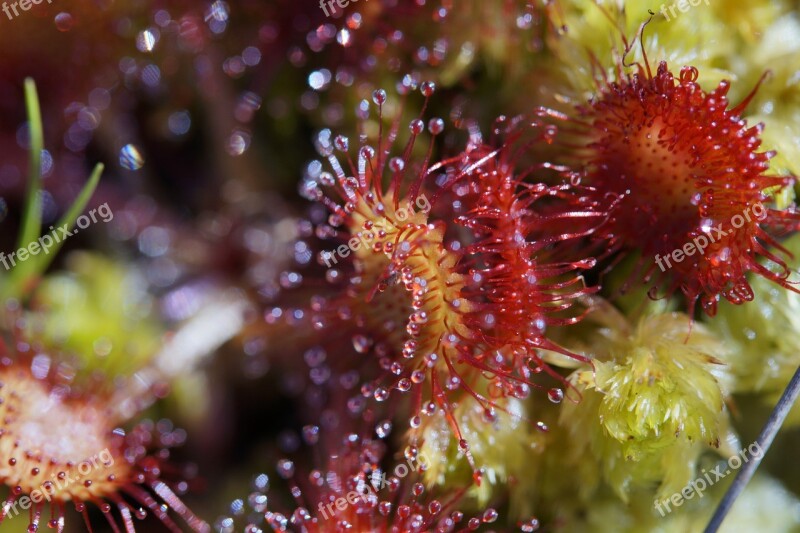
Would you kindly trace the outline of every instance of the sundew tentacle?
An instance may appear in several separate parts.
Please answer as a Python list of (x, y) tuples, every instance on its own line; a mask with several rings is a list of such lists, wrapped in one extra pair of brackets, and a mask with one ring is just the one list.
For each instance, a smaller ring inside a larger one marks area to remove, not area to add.
[[(348, 243), (318, 255), (318, 263), (330, 267), (325, 277), (338, 287), (338, 295), (313, 298), (311, 321), (328, 336), (327, 346), (350, 333), (356, 353), (376, 355), (382, 371), (377, 379), (363, 384), (362, 395), (386, 402), (392, 392), (412, 392), (411, 428), (419, 428), (423, 411), (432, 405), (441, 410), (479, 483), (480, 473), (453, 413), (454, 402), (464, 399), (476, 402), (488, 412), (499, 409), (494, 399), (505, 395), (525, 398), (532, 387), (544, 388), (544, 375), (562, 385), (565, 377), (545, 363), (545, 350), (584, 360), (546, 339), (546, 328), (579, 321), (578, 300), (596, 290), (586, 286), (581, 274), (595, 263), (591, 257), (573, 258), (573, 242), (588, 237), (607, 216), (585, 192), (569, 183), (546, 185), (539, 183), (544, 173), (557, 174), (561, 169), (552, 165), (526, 166), (522, 161), (530, 144), (551, 142), (556, 129), (538, 122), (518, 126), (533, 132), (525, 142), (517, 143), (516, 124), (498, 149), (477, 141), (475, 128), (468, 149), (455, 157), (434, 162), (434, 139), (444, 131), (444, 122), (436, 117), (427, 122), (428, 144), (420, 139), (426, 128), (422, 113), (410, 122), (407, 142), (396, 157), (393, 145), (400, 133), (399, 114), (384, 125), (384, 111), (389, 105), (386, 93), (380, 89), (372, 95), (381, 126), (367, 124), (370, 105), (365, 101), (357, 109), (363, 124), (357, 149), (351, 151), (350, 140), (324, 129), (317, 137), (317, 148), (331, 170), (325, 172), (323, 162), (312, 163), (300, 191), (329, 209), (328, 225), (317, 228), (317, 235)], [(418, 86), (428, 102), (435, 89), (430, 82)], [(562, 401), (563, 390), (548, 385), (551, 401)], [(414, 81), (407, 77), (400, 86), (404, 99)], [(370, 127), (379, 137), (370, 143)]]
[[(463, 364), (462, 353), (471, 350), (472, 335), (462, 319), (469, 310), (469, 303), (460, 296), (466, 278), (456, 269), (462, 255), (445, 246), (446, 221), (430, 219), (431, 204), (428, 196), (434, 175), (441, 172), (442, 164), (431, 165), (433, 138), (419, 161), (411, 158), (417, 138), (426, 130), (421, 116), (409, 124), (410, 137), (400, 156), (390, 158), (390, 149), (398, 128), (398, 118), (391, 123), (388, 140), (383, 138), (383, 129), (379, 130), (377, 150), (362, 136), (356, 161), (348, 156), (349, 140), (323, 132), (318, 139), (319, 152), (327, 158), (335, 175), (320, 173), (318, 182), (334, 189), (345, 203), (342, 207), (318, 192), (311, 195), (321, 200), (333, 211), (331, 222), (344, 228), (342, 232), (353, 250), (355, 269), (358, 274), (348, 295), (363, 312), (362, 323), (370, 330), (382, 330), (392, 338), (390, 359), (385, 357), (390, 377), (364, 387), (363, 391), (379, 401), (387, 400), (392, 390), (409, 391), (413, 386), (424, 387), (430, 397), (445, 411), (450, 411), (449, 392), (459, 390), (470, 392), (469, 380), (475, 369)], [(427, 131), (434, 137), (444, 130), (443, 120), (434, 118), (428, 122)], [(387, 96), (384, 91), (376, 91), (373, 97), (381, 120)], [(420, 84), (420, 90), (427, 100), (436, 88), (428, 82)], [(347, 163), (342, 165), (333, 154), (335, 149), (344, 153)], [(306, 183), (306, 193), (317, 190), (315, 181)], [(461, 440), (459, 429), (453, 418), (453, 433)], [(405, 327), (403, 335), (390, 331)], [(344, 169), (349, 167), (353, 175), (347, 176)], [(403, 288), (402, 294), (395, 287)]]
[[(495, 509), (487, 507), (471, 519), (456, 508), (466, 489), (457, 489), (439, 499), (428, 492), (420, 481), (420, 474), (427, 466), (426, 459), (410, 453), (393, 464), (388, 455), (385, 443), (360, 433), (350, 433), (328, 440), (320, 439), (315, 431), (313, 440), (305, 439), (317, 449), (318, 459), (311, 470), (302, 475), (299, 467), (287, 459), (279, 460), (277, 468), (278, 474), (288, 482), (295, 505), (294, 509), (282, 509), (275, 503), (278, 499), (269, 494), (269, 484), (265, 475), (255, 499), (264, 503), (256, 508), (265, 515), (267, 524), (275, 531), (295, 530), (310, 533), (330, 533), (349, 530), (389, 533), (434, 531), (438, 532), (475, 531), (482, 525), (495, 522), (499, 515)], [(233, 520), (222, 518), (222, 522)]]
[[(118, 530), (118, 517), (111, 512), (116, 507), (126, 531), (136, 531), (130, 516), (143, 519), (148, 513), (138, 505), (143, 502), (169, 529), (180, 531), (167, 512), (172, 507), (193, 531), (209, 532), (209, 526), (193, 514), (182, 502), (176, 491), (182, 492), (188, 488), (186, 478), (169, 466), (167, 449), (182, 443), (186, 435), (165, 420), (155, 424), (146, 420), (127, 432), (117, 426), (118, 421), (105, 395), (93, 393), (72, 381), (75, 371), (66, 363), (43, 353), (40, 347), (33, 347), (19, 339), (11, 345), (0, 339), (0, 418), (4, 422), (0, 434), (0, 482), (11, 490), (0, 512), (0, 521), (30, 508), (29, 531), (36, 531), (43, 521), (60, 531), (65, 527), (64, 505), (70, 501), (86, 519), (86, 504), (92, 503), (104, 513), (112, 529)], [(47, 520), (44, 511), (48, 505), (51, 517)]]
[[(242, 530), (236, 516), (244, 516), (247, 507), (245, 531), (258, 531), (263, 520), (274, 531), (299, 531), (309, 533), (330, 533), (346, 531), (367, 531), (379, 533), (473, 531), (481, 525), (494, 523), (498, 517), (497, 511), (490, 507), (481, 508), (471, 519), (458, 509), (467, 488), (462, 487), (433, 492), (421, 484), (423, 474), (434, 462), (415, 446), (407, 446), (402, 454), (390, 454), (395, 429), (391, 420), (384, 417), (390, 409), (386, 404), (361, 405), (362, 409), (354, 409), (350, 397), (350, 382), (334, 372), (321, 386), (327, 405), (316, 423), (304, 426), (296, 442), (303, 443), (291, 456), (279, 459), (276, 465), (277, 483), (266, 473), (256, 474), (248, 500), (235, 500), (230, 507), (232, 515), (220, 517), (215, 524), (218, 531), (229, 533)], [(311, 458), (311, 462), (293, 460), (294, 456)]]
[[(681, 291), (692, 309), (698, 301), (708, 315), (713, 316), (720, 297), (737, 304), (752, 300), (753, 294), (745, 275), (750, 272), (765, 276), (783, 287), (794, 290), (784, 259), (766, 250), (777, 244), (776, 233), (796, 229), (800, 216), (794, 207), (781, 211), (769, 206), (771, 194), (794, 183), (794, 177), (769, 174), (769, 161), (776, 153), (760, 150), (763, 125), (749, 126), (741, 116), (752, 95), (733, 108), (726, 97), (731, 85), (725, 80), (708, 93), (697, 83), (698, 69), (685, 66), (676, 77), (663, 60), (654, 74), (647, 63), (633, 65), (633, 73), (625, 73), (621, 63), (614, 80), (598, 80), (596, 97), (577, 108), (574, 118), (544, 109), (537, 113), (564, 122), (565, 145), (571, 149), (573, 169), (584, 172), (584, 182), (598, 192), (597, 199), (611, 214), (603, 229), (596, 233), (606, 250), (606, 257), (638, 250), (645, 264), (639, 279), (668, 295)], [(761, 265), (758, 259), (766, 259), (778, 268), (774, 271)]]
[[(306, 38), (310, 52), (304, 56), (312, 69), (330, 69), (330, 78), (312, 87), (322, 96), (318, 123), (328, 125), (341, 124), (330, 119), (338, 113), (330, 112), (344, 104), (347, 109), (357, 103), (353, 96), (359, 93), (352, 90), (356, 79), (360, 88), (385, 87), (401, 73), (418, 72), (446, 89), (470, 86), (475, 72), (486, 74), (500, 90), (490, 89), (480, 103), (492, 112), (527, 104), (532, 92), (505, 90), (501, 87), (516, 87), (534, 68), (543, 66), (543, 34), (557, 31), (550, 16), (550, 8), (528, 0), (489, 0), (482, 2), (454, 2), (450, 0), (426, 0), (426, 2), (396, 2), (366, 5), (364, 9), (343, 13), (339, 22), (333, 18), (309, 29)], [(480, 19), (480, 28), (474, 24)]]
[[(583, 273), (596, 264), (592, 257), (566, 260), (577, 242), (590, 235), (607, 216), (592, 203), (582, 188), (568, 184), (548, 185), (540, 181), (552, 168), (549, 164), (527, 165), (522, 160), (527, 150), (537, 143), (550, 143), (557, 130), (538, 122), (508, 121), (502, 117), (494, 129), (505, 137), (494, 143), (498, 148), (483, 143), (475, 133), (462, 165), (468, 170), (464, 179), (475, 189), (474, 197), (465, 202), (471, 207), (455, 220), (473, 233), (474, 241), (465, 248), (465, 255), (469, 260), (470, 285), (464, 292), (467, 299), (475, 303), (467, 314), (467, 323), (478, 335), (485, 350), (471, 356), (471, 364), (495, 376), (492, 395), (526, 396), (531, 384), (538, 384), (533, 375), (543, 372), (564, 383), (563, 377), (544, 362), (542, 351), (556, 352), (579, 361), (585, 361), (584, 357), (562, 348), (547, 338), (546, 331), (549, 327), (576, 323), (582, 315), (580, 301), (598, 289), (585, 284)], [(562, 391), (552, 388), (551, 397), (560, 399)]]

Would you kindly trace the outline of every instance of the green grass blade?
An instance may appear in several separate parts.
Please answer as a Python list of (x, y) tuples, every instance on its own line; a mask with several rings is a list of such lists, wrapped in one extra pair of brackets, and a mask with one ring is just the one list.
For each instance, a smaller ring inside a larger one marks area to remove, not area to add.
[(41, 205), (39, 197), (41, 186), (41, 161), (43, 146), (43, 128), (40, 107), (35, 82), (28, 77), (25, 81), (25, 99), (28, 118), (30, 142), (28, 186), (25, 201), (21, 226), (18, 241), (18, 247), (26, 246), (40, 235), (41, 227)]
[[(48, 254), (41, 251), (35, 256), (31, 256), (24, 262), (20, 261), (12, 271), (6, 287), (7, 296), (11, 296), (19, 298), (28, 294), (38, 279), (48, 268), (64, 243), (63, 239), (59, 242), (53, 239), (54, 243), (48, 250)], [(77, 219), (82, 213), (86, 207), (97, 186), (104, 167), (102, 164), (98, 164), (73, 204), (58, 222), (55, 228), (68, 226), (68, 231), (73, 228)], [(38, 235), (20, 248), (26, 248), (32, 242), (38, 241)]]
[[(41, 188), (41, 162), (43, 147), (43, 128), (40, 107), (35, 82), (28, 77), (25, 81), (25, 98), (30, 138), (30, 157), (28, 183), (17, 247), (19, 249), (28, 248), (30, 244), (38, 241), (41, 234), (41, 226), (42, 210), (39, 195)], [(41, 249), (38, 254), (16, 264), (7, 279), (0, 280), (0, 297), (24, 297), (30, 290), (36, 281), (47, 269), (63, 244), (63, 240), (59, 240), (44, 254)], [(103, 164), (98, 164), (93, 171), (77, 198), (58, 223), (56, 227), (68, 226), (68, 231), (73, 228), (76, 221), (85, 209), (97, 186), (104, 168)]]
[[(78, 196), (72, 205), (54, 227), (57, 228), (67, 225), (69, 231), (73, 228), (78, 217), (82, 214), (95, 191), (98, 184), (104, 168), (103, 163), (98, 163)], [(52, 247), (49, 254), (36, 256), (36, 267), (32, 273), (37, 276), (42, 274), (48, 267), (57, 254), (64, 242), (63, 239)]]

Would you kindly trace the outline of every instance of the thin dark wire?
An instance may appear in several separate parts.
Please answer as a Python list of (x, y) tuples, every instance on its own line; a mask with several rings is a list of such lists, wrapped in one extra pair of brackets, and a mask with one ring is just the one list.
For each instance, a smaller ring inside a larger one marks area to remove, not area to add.
[(716, 533), (736, 500), (752, 477), (781, 427), (788, 413), (800, 394), (800, 367), (799, 367), (778, 402), (756, 441), (762, 451), (759, 455), (754, 457), (743, 466), (728, 489), (703, 533)]

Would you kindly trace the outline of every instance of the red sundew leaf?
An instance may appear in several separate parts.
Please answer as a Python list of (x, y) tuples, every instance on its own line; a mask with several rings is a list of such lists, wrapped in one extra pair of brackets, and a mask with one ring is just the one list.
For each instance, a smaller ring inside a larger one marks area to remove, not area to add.
[[(575, 118), (542, 109), (537, 113), (563, 123), (561, 129), (573, 150), (572, 171), (582, 171), (591, 196), (609, 215), (608, 221), (594, 233), (595, 242), (605, 250), (602, 259), (639, 250), (643, 257), (638, 279), (669, 295), (681, 290), (692, 309), (698, 300), (707, 314), (713, 317), (720, 297), (738, 305), (754, 297), (745, 275), (751, 272), (761, 275), (790, 290), (798, 290), (788, 279), (789, 271), (784, 259), (766, 250), (770, 246), (778, 246), (776, 231), (796, 230), (800, 215), (793, 207), (783, 211), (768, 207), (771, 191), (792, 185), (794, 177), (769, 174), (769, 160), (775, 152), (760, 152), (762, 124), (750, 127), (741, 115), (749, 99), (731, 108), (726, 97), (730, 86), (725, 80), (708, 93), (696, 82), (698, 73), (694, 67), (684, 67), (676, 79), (666, 62), (660, 62), (654, 75), (648, 66), (635, 65), (634, 74), (624, 74), (619, 67), (616, 80), (599, 81), (596, 97), (578, 108)], [(762, 258), (778, 266), (776, 273), (759, 263)]]

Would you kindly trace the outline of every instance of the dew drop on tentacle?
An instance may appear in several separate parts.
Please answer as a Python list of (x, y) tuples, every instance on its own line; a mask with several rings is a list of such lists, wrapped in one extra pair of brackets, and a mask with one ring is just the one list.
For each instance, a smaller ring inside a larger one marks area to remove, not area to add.
[(389, 397), (390, 394), (389, 391), (381, 387), (377, 388), (376, 388), (374, 393), (374, 397), (376, 401), (381, 402), (386, 401)]
[(564, 393), (562, 389), (558, 388), (553, 388), (547, 391), (548, 396), (549, 400), (553, 403), (560, 403), (564, 397)]
[(433, 135), (437, 135), (441, 134), (444, 130), (445, 124), (444, 126), (444, 121), (440, 118), (434, 118), (430, 120), (428, 126), (428, 131)]
[(536, 518), (530, 518), (519, 523), (520, 530), (525, 533), (532, 533), (538, 531), (540, 527), (540, 521)]
[(379, 438), (383, 439), (387, 438), (390, 434), (392, 429), (392, 423), (387, 420), (379, 422), (375, 429), (375, 433)]
[(55, 16), (54, 21), (57, 29), (62, 32), (66, 32), (72, 29), (74, 25), (74, 18), (70, 13), (66, 12), (60, 12)]
[(376, 89), (372, 95), (373, 101), (376, 105), (381, 106), (386, 103), (387, 99), (387, 94), (385, 90), (381, 89)]
[(353, 346), (358, 353), (363, 354), (367, 353), (373, 344), (373, 340), (367, 336), (363, 334), (357, 334), (352, 337), (352, 342)]
[(295, 471), (295, 467), (293, 462), (287, 459), (282, 459), (278, 461), (277, 467), (277, 471), (280, 476), (284, 479), (289, 479), (293, 476)]

